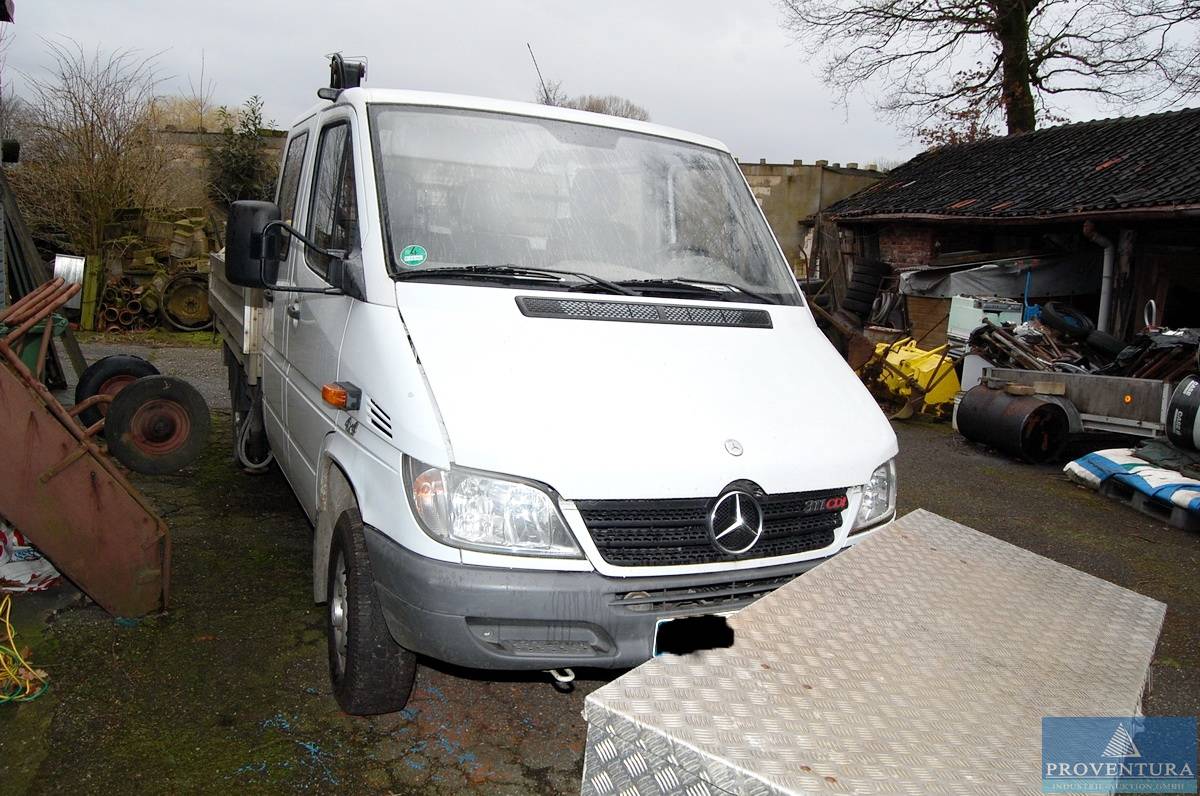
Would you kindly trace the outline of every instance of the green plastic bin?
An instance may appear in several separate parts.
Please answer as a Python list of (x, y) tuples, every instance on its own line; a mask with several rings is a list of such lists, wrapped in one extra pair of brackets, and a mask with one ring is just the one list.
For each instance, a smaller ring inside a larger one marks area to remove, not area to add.
[[(20, 358), (29, 370), (36, 373), (38, 352), (40, 348), (40, 341), (47, 321), (43, 320), (32, 327), (24, 336), (24, 344), (21, 350)], [(52, 337), (60, 338), (66, 330), (68, 325), (68, 318), (55, 312), (51, 317), (52, 325)], [(0, 323), (0, 338), (8, 335), (12, 327)]]

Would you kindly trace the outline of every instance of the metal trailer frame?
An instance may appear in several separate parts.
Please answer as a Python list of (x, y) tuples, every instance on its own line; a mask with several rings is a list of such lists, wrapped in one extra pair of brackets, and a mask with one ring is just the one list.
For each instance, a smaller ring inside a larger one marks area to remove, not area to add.
[(749, 606), (728, 620), (735, 633), (732, 647), (655, 658), (587, 696), (584, 713), (589, 726), (582, 791), (583, 795), (886, 793), (914, 794), (1041, 794), (1041, 719), (1046, 716), (1138, 716), (1166, 605), (919, 509)]
[[(38, 378), (44, 368), (53, 325), (47, 319), (82, 288), (58, 278), (41, 285), (0, 314), (0, 320), (13, 328), (0, 342), (0, 447), (8, 455), (8, 466), (0, 482), (0, 513), (50, 558), (54, 565), (108, 612), (120, 616), (138, 616), (164, 609), (168, 599), (171, 543), (165, 523), (93, 437), (103, 428), (103, 419), (85, 429), (76, 418), (87, 407), (111, 400), (103, 394), (66, 409)], [(29, 371), (13, 346), (25, 344), (25, 335), (41, 321), (47, 321), (40, 339), (37, 373)]]
[(1071, 422), (1073, 432), (1090, 431), (1116, 433), (1153, 438), (1165, 434), (1168, 408), (1173, 386), (1163, 380), (1076, 373), (1050, 372), (989, 367), (983, 369), (983, 382), (1027, 385), (1034, 387), (1047, 384), (1062, 385), (1063, 393), (1060, 399), (1052, 395), (1038, 396), (1064, 406)]

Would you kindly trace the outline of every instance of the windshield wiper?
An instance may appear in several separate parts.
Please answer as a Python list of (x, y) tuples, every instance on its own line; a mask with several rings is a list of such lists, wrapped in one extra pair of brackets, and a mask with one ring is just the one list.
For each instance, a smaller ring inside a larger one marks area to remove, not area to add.
[(585, 284), (572, 286), (568, 290), (580, 290), (590, 287), (602, 287), (610, 292), (633, 296), (638, 295), (635, 291), (610, 281), (583, 272), (565, 271), (552, 269), (530, 268), (510, 264), (496, 265), (485, 264), (460, 267), (444, 267), (425, 269), (395, 274), (397, 280), (415, 279), (423, 276), (475, 278), (510, 278), (521, 279), (532, 278), (562, 282), (564, 277), (573, 277), (580, 280)]
[(768, 295), (749, 290), (736, 284), (686, 278), (651, 278), (653, 279), (621, 280), (615, 284), (634, 289), (644, 288), (674, 290), (695, 295), (700, 294), (708, 296), (718, 295), (724, 300), (738, 300), (728, 294), (732, 292), (747, 296), (761, 303), (778, 304), (778, 300)]

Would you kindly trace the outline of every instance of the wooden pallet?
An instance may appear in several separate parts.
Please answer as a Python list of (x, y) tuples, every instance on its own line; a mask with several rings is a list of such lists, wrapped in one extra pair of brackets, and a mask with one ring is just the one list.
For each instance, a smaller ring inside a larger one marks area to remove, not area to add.
[(1189, 531), (1200, 531), (1200, 513), (1194, 512), (1146, 494), (1127, 485), (1114, 478), (1108, 478), (1101, 483), (1099, 492), (1112, 499), (1125, 504), (1146, 515), (1175, 527)]

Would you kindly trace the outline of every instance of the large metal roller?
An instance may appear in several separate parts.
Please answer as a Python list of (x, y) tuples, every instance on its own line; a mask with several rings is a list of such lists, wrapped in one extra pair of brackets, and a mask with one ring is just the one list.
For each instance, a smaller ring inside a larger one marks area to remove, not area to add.
[(966, 438), (995, 448), (1012, 456), (1034, 463), (1042, 463), (1054, 460), (1061, 454), (1068, 440), (1070, 426), (1066, 411), (1057, 403), (1032, 395), (1012, 395), (1001, 389), (994, 389), (982, 384), (967, 392), (962, 398), (956, 412), (955, 419), (958, 430)]

